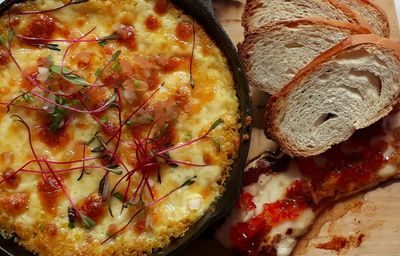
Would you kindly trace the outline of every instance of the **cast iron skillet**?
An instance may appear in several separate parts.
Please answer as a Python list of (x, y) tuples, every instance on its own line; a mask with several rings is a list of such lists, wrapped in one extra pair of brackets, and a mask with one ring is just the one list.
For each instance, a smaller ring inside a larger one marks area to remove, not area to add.
[[(239, 103), (242, 128), (241, 133), (251, 135), (251, 129), (250, 125), (246, 125), (245, 117), (251, 116), (251, 105), (248, 87), (243, 68), (235, 47), (219, 23), (214, 13), (212, 5), (212, 0), (170, 0), (177, 6), (189, 15), (195, 18), (197, 22), (203, 26), (203, 27), (224, 53), (227, 58), (231, 68), (235, 83)], [(241, 142), (237, 158), (233, 166), (231, 175), (224, 185), (226, 187), (226, 191), (222, 197), (215, 203), (213, 207), (206, 212), (204, 216), (191, 227), (184, 236), (174, 241), (167, 247), (155, 252), (154, 255), (176, 255), (197, 238), (210, 224), (214, 223), (228, 213), (233, 206), (240, 192), (242, 177), (250, 143), (250, 139)], [(15, 243), (9, 240), (5, 240), (0, 237), (0, 254), (11, 256), (31, 256), (31, 254)], [(15, 3), (21, 2), (24, 0), (0, 0), (0, 14), (2, 14)]]

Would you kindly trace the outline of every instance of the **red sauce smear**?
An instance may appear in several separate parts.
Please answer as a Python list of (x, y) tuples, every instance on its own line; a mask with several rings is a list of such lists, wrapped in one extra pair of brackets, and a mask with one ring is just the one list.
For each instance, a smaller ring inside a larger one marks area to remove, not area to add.
[(351, 246), (355, 247), (359, 247), (361, 244), (365, 235), (364, 234), (360, 234), (357, 236), (344, 237), (340, 236), (333, 236), (329, 242), (324, 243), (320, 243), (316, 245), (316, 248), (327, 250), (335, 251), (338, 253), (349, 248)]
[(263, 215), (264, 215), (270, 225), (275, 226), (285, 221), (292, 220), (296, 219), (304, 209), (308, 207), (307, 203), (301, 198), (288, 198), (286, 199), (280, 200), (274, 203), (266, 204), (264, 206), (264, 211)]
[[(321, 155), (314, 157), (296, 159), (300, 172), (305, 176), (301, 179), (294, 181), (287, 191), (286, 198), (273, 203), (265, 204), (263, 213), (253, 218), (247, 223), (239, 223), (232, 227), (230, 233), (231, 244), (241, 255), (259, 255), (261, 239), (267, 234), (266, 227), (273, 227), (285, 221), (296, 219), (305, 208), (311, 208), (315, 209), (320, 207), (338, 194), (345, 194), (359, 189), (373, 181), (377, 171), (384, 163), (383, 153), (388, 146), (386, 142), (376, 139), (384, 135), (381, 122), (375, 125), (357, 132), (347, 141), (334, 147)], [(284, 171), (287, 167), (288, 159), (278, 160), (275, 164), (263, 159), (258, 161), (256, 167), (249, 170), (245, 173), (244, 182), (245, 186), (256, 182), (261, 174), (267, 174)], [(252, 194), (242, 193), (237, 206), (244, 210), (253, 209)], [(339, 248), (343, 243), (338, 240), (325, 245)]]
[(154, 31), (160, 28), (161, 26), (161, 22), (159, 18), (153, 15), (149, 15), (146, 19), (145, 22), (145, 26), (148, 30), (153, 31)]
[(388, 146), (386, 142), (382, 140), (371, 140), (366, 138), (377, 138), (384, 135), (381, 123), (379, 123), (356, 133), (347, 141), (334, 147), (321, 155), (317, 157), (309, 158), (301, 158), (297, 160), (300, 172), (304, 174), (313, 187), (314, 195), (314, 200), (317, 204), (321, 201), (325, 201), (336, 194), (336, 192), (347, 193), (356, 190), (370, 183), (375, 177), (377, 170), (384, 164), (385, 160), (383, 154)]
[(188, 87), (181, 87), (180, 89), (175, 92), (174, 97), (175, 102), (176, 100), (177, 105), (182, 106), (186, 106), (188, 104), (189, 100), (189, 99), (191, 92), (186, 89)]
[(97, 223), (99, 223), (104, 216), (104, 215), (106, 211), (105, 203), (101, 196), (97, 194), (93, 194), (83, 200), (78, 205), (78, 209), (84, 213), (86, 215), (92, 219)]
[(146, 222), (145, 219), (141, 219), (137, 221), (134, 226), (134, 229), (137, 234), (142, 234), (145, 230), (145, 226)]
[(106, 134), (109, 135), (113, 135), (117, 133), (118, 132), (118, 128), (117, 125), (109, 121), (105, 122), (101, 127), (102, 131)]
[(0, 65), (4, 65), (8, 64), (11, 60), (11, 59), (7, 51), (2, 49), (0, 49)]
[(25, 29), (24, 31), (24, 35), (30, 37), (43, 38), (47, 39), (51, 37), (57, 28), (55, 19), (52, 18), (44, 14), (38, 14), (33, 17), (31, 21)]
[(14, 171), (10, 169), (6, 170), (2, 173), (2, 179), (5, 180), (5, 184), (6, 184), (11, 188), (16, 189), (20, 183), (20, 177), (16, 174), (14, 174)]
[(327, 250), (333, 250), (339, 252), (349, 247), (349, 243), (348, 238), (336, 236), (334, 236), (331, 241), (325, 243), (321, 243), (316, 245), (316, 248)]
[(6, 213), (12, 215), (17, 215), (22, 213), (28, 209), (29, 199), (29, 195), (25, 193), (16, 193), (9, 196), (1, 197), (0, 200), (0, 204)]
[(190, 58), (184, 57), (173, 57), (169, 58), (163, 67), (163, 71), (167, 73), (175, 71), (180, 68), (185, 67), (189, 68), (190, 60)]
[(51, 62), (47, 56), (40, 56), (39, 58), (38, 56), (37, 63), (39, 67), (49, 67), (51, 66)]
[(170, 6), (170, 4), (169, 0), (156, 0), (155, 4), (153, 9), (155, 13), (159, 15), (163, 15), (166, 14)]
[[(43, 206), (46, 211), (55, 215), (57, 207), (59, 198), (62, 193), (62, 189), (57, 182), (57, 180), (51, 175), (47, 175), (47, 180), (42, 179), (38, 182), (37, 187), (37, 188), (39, 192), (39, 197)], [(62, 177), (59, 176), (59, 179), (62, 180)]]
[[(284, 222), (285, 221), (294, 220), (300, 215), (302, 211), (308, 207), (307, 203), (301, 198), (297, 198), (293, 199), (289, 198), (288, 199), (280, 200), (276, 202), (267, 204), (264, 205), (264, 211), (260, 214), (254, 217), (247, 222), (240, 222), (233, 226), (230, 231), (230, 238), (233, 248), (242, 255), (247, 255), (254, 256), (259, 255), (259, 248), (263, 238), (272, 227)], [(246, 196), (246, 200), (249, 200), (249, 196)], [(252, 201), (250, 205), (254, 204)], [(250, 202), (246, 202), (247, 205)]]
[[(23, 77), (22, 81), (21, 79), (20, 87), (26, 90), (26, 91), (30, 91), (35, 87), (29, 80), (24, 77)], [(39, 82), (36, 79), (38, 74), (36, 69), (32, 68), (22, 71), (27, 75), (25, 76), (28, 76), (37, 82)]]
[(256, 208), (256, 206), (253, 202), (253, 195), (247, 192), (242, 192), (237, 203), (237, 208), (247, 211), (250, 211)]
[(60, 147), (60, 148), (65, 146), (69, 143), (70, 139), (70, 134), (67, 128), (68, 127), (63, 127), (56, 131), (57, 132), (50, 131), (48, 127), (41, 129), (38, 134), (38, 138), (44, 143), (48, 146), (53, 147)]
[(258, 256), (259, 254), (259, 246), (263, 239), (265, 235), (270, 230), (264, 217), (260, 215), (253, 218), (248, 222), (243, 222), (235, 224), (230, 230), (229, 237), (235, 251), (239, 252), (241, 255)]
[(122, 43), (126, 44), (129, 48), (135, 50), (137, 47), (136, 36), (136, 32), (133, 26), (128, 26), (121, 24), (119, 28), (118, 28), (116, 32), (120, 37), (119, 42)]
[(182, 41), (189, 41), (193, 36), (193, 28), (191, 23), (189, 22), (181, 22), (177, 25), (176, 30), (176, 32), (175, 32), (178, 39)]
[[(91, 87), (86, 91), (84, 96), (85, 98), (85, 105), (90, 109), (95, 109), (102, 106), (107, 100), (110, 97), (108, 93), (108, 89), (105, 87)], [(111, 76), (107, 76), (104, 80), (104, 82), (108, 83), (112, 83), (116, 82), (120, 79), (119, 78), (115, 78)]]
[(118, 226), (115, 224), (110, 224), (107, 229), (107, 233), (111, 235), (112, 234), (116, 233), (118, 230)]

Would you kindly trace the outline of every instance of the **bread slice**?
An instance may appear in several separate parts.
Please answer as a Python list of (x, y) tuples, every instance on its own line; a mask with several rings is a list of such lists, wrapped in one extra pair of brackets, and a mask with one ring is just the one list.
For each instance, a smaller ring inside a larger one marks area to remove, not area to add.
[(270, 94), (275, 94), (284, 86), (289, 83), (298, 71), (323, 52), (327, 50), (346, 38), (351, 35), (358, 34), (370, 34), (369, 30), (363, 27), (350, 23), (337, 21), (305, 19), (294, 21), (285, 21), (269, 25), (265, 25), (249, 34), (246, 35), (243, 43), (239, 44), (238, 49), (251, 86), (255, 87)]
[(242, 19), (242, 24), (245, 29), (245, 33), (253, 31), (263, 25), (281, 21), (287, 21), (308, 18), (317, 18), (322, 19), (335, 20), (357, 24), (365, 27), (370, 28), (369, 23), (362, 18), (359, 14), (353, 11), (350, 7), (335, 0), (247, 0), (244, 13)]
[(338, 0), (338, 1), (351, 7), (355, 11), (359, 13), (371, 26), (374, 33), (383, 37), (390, 37), (390, 31), (388, 19), (384, 11), (379, 7), (373, 3), (368, 0)]
[(267, 136), (277, 142), (285, 152), (292, 156), (307, 156), (316, 155), (325, 151), (333, 145), (343, 141), (350, 137), (355, 130), (368, 126), (388, 114), (398, 100), (400, 93), (400, 46), (391, 40), (372, 35), (353, 35), (319, 56), (303, 69), (299, 71), (295, 78), (278, 93), (271, 97), (267, 105), (265, 131)]

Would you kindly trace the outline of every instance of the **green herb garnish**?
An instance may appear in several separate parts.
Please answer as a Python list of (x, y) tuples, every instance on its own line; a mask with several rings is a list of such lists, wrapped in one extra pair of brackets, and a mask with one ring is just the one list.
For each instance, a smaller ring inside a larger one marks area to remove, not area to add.
[[(54, 111), (50, 114), (51, 118), (49, 129), (52, 132), (56, 132), (61, 128), (63, 127), (65, 123), (64, 121), (67, 114), (67, 110), (64, 109), (56, 106), (54, 109)], [(64, 98), (60, 96), (56, 96), (55, 101), (58, 104), (63, 105), (67, 105), (68, 101)]]
[(73, 99), (70, 101), (70, 105), (79, 105), (81, 102), (77, 99)]
[(33, 95), (31, 93), (27, 92), (27, 93), (22, 94), (22, 97), (24, 101), (28, 103), (32, 103), (33, 101)]
[(123, 195), (118, 192), (115, 192), (111, 195), (121, 201), (123, 201)]
[(210, 131), (214, 130), (216, 128), (222, 123), (223, 123), (223, 120), (220, 118), (216, 120), (211, 126), (209, 130)]
[(98, 224), (95, 221), (86, 215), (82, 213), (80, 213), (81, 218), (83, 226), (87, 229), (91, 229), (95, 227)]
[(62, 71), (61, 68), (61, 66), (56, 65), (52, 65), (50, 68), (51, 72), (58, 74), (64, 79), (69, 82), (76, 85), (83, 86), (90, 86), (91, 84), (89, 83), (84, 79), (78, 75), (74, 74), (71, 70), (65, 67), (64, 66)]
[(103, 123), (107, 123), (109, 121), (107, 117), (103, 117), (99, 119), (101, 120), (100, 121)]
[(14, 32), (11, 28), (10, 30), (9, 28), (7, 36), (7, 41), (9, 45), (10, 45), (14, 37)]
[(101, 41), (98, 42), (99, 46), (103, 47), (107, 45), (107, 41), (105, 40)]
[(113, 54), (111, 59), (112, 61), (116, 61), (120, 55), (121, 54), (121, 50), (119, 50)]
[(186, 187), (184, 186), (189, 186), (195, 183), (195, 178), (196, 180), (197, 176), (193, 176), (193, 177), (185, 181), (179, 188)]
[(0, 35), (0, 43), (1, 45), (5, 45), (5, 38), (4, 37)]
[(72, 0), (70, 4), (78, 4), (87, 2), (90, 0), (73, 0), (73, 2)]
[(134, 87), (134, 89), (139, 89), (140, 87), (140, 81), (139, 80), (135, 80), (133, 81)]
[(105, 192), (106, 193), (108, 192), (104, 190), (108, 190), (107, 182), (108, 174), (105, 174), (102, 178), (99, 184), (99, 187), (98, 194), (102, 196)]
[(113, 63), (110, 68), (112, 68), (110, 69), (116, 72), (121, 72), (122, 70), (121, 66), (120, 65), (119, 61), (117, 61)]
[(57, 132), (64, 124), (64, 119), (66, 115), (66, 111), (64, 109), (56, 107), (52, 113), (51, 114), (51, 122), (49, 126), (49, 130), (52, 132)]
[(103, 74), (103, 70), (101, 68), (97, 68), (99, 69), (96, 69), (95, 74), (97, 77), (101, 77)]
[(98, 43), (101, 47), (105, 47), (103, 46), (107, 45), (108, 41), (112, 40), (116, 40), (120, 38), (120, 36), (116, 33), (114, 31), (114, 33), (108, 36), (101, 38), (98, 42)]
[(154, 119), (150, 114), (144, 114), (134, 119), (129, 119), (124, 123), (128, 126), (131, 126), (145, 124), (153, 123)]
[(56, 51), (61, 51), (61, 49), (60, 49), (58, 44), (46, 43), (48, 44), (37, 43), (35, 44), (34, 45), (40, 48), (45, 48)]

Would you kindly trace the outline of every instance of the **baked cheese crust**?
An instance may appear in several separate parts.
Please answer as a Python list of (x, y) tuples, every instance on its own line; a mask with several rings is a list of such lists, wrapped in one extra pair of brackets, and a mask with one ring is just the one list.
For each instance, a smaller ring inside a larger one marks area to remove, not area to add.
[(228, 175), (240, 142), (238, 104), (231, 72), (223, 54), (198, 24), (167, 1), (163, 0), (99, 0), (81, 1), (39, 0), (18, 4), (0, 19), (0, 29), (0, 227), (5, 235), (16, 234), (21, 245), (41, 255), (137, 255), (148, 254), (169, 244), (172, 239), (182, 236), (212, 205), (223, 192), (223, 181)]

